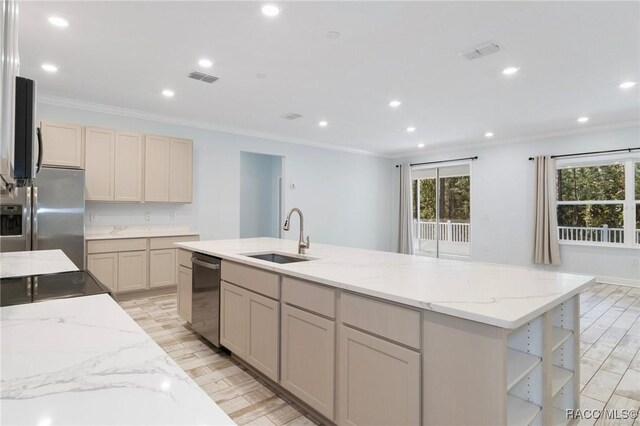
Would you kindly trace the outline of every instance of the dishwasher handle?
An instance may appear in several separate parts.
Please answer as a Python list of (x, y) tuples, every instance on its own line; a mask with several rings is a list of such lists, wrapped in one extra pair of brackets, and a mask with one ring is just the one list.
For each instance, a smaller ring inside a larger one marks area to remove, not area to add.
[(195, 257), (191, 258), (192, 263), (209, 269), (216, 270), (220, 269), (220, 265), (218, 264), (213, 264), (206, 262), (200, 260)]

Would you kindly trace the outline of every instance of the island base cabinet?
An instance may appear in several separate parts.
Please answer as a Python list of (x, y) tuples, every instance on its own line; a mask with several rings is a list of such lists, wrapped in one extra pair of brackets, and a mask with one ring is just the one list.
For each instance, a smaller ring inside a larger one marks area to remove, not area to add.
[(178, 287), (177, 308), (178, 313), (183, 319), (189, 323), (193, 320), (191, 315), (192, 309), (192, 270), (184, 266), (180, 265), (177, 272), (177, 283)]
[(282, 305), (281, 352), (281, 385), (328, 419), (334, 421), (334, 350), (335, 322), (287, 305)]
[(247, 304), (247, 330), (246, 361), (273, 381), (278, 382), (279, 376), (279, 302), (248, 291)]
[(248, 292), (241, 288), (221, 280), (220, 333), (220, 343), (236, 355), (242, 358), (245, 358), (247, 320), (246, 309)]
[(421, 379), (420, 354), (416, 352), (345, 326), (340, 326), (339, 361), (340, 365), (339, 374), (340, 395), (339, 400), (339, 425), (417, 425), (421, 423), (420, 414), (420, 383)]

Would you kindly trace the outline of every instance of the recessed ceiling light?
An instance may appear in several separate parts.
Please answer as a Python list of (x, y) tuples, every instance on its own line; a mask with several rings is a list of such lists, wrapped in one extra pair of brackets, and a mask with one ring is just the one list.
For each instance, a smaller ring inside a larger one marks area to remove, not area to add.
[(65, 28), (69, 26), (69, 25), (68, 21), (63, 18), (56, 16), (52, 16), (48, 18), (49, 23), (53, 25), (61, 28)]
[(330, 31), (325, 35), (330, 39), (338, 39), (340, 36), (341, 35), (340, 32), (336, 31)]
[(54, 73), (58, 71), (58, 67), (52, 64), (46, 63), (41, 65), (41, 68), (46, 71), (52, 73)]
[(396, 108), (400, 106), (401, 104), (402, 103), (398, 100), (393, 100), (389, 102), (389, 106), (393, 108)]
[(585, 123), (589, 121), (589, 117), (583, 116), (584, 117), (580, 117), (576, 120), (580, 123)]
[(414, 127), (407, 127), (406, 131), (410, 133), (415, 132), (416, 128)]
[(162, 95), (169, 98), (173, 97), (174, 95), (175, 94), (173, 90), (167, 89), (165, 89), (162, 91)]
[(425, 144), (424, 143), (420, 143), (416, 146), (418, 146), (418, 148), (424, 148)]
[(271, 17), (277, 16), (280, 12), (280, 10), (277, 6), (270, 4), (266, 5), (264, 5), (261, 10), (264, 15)]
[(326, 127), (328, 124), (328, 122), (323, 120), (321, 121), (319, 121), (318, 125), (321, 127)]
[(208, 68), (212, 66), (213, 64), (214, 63), (210, 60), (205, 58), (203, 58), (198, 61), (199, 66), (204, 68)]
[(622, 83), (618, 86), (622, 89), (629, 89), (637, 85), (637, 82), (633, 81), (627, 81)]
[(494, 136), (494, 133), (492, 132), (486, 132), (484, 136), (488, 138), (490, 138)]
[(519, 70), (521, 68), (517, 67), (507, 67), (501, 72), (505, 75), (511, 75), (516, 74)]

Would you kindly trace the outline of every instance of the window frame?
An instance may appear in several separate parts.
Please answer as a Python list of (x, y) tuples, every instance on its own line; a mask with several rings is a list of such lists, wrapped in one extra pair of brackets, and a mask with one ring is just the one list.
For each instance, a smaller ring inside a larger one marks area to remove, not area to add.
[(600, 166), (619, 163), (624, 165), (625, 192), (623, 200), (599, 200), (577, 201), (559, 201), (556, 193), (556, 216), (559, 206), (564, 205), (623, 205), (623, 243), (588, 241), (559, 240), (560, 245), (570, 245), (600, 247), (623, 248), (640, 249), (640, 238), (636, 239), (636, 234), (640, 232), (640, 228), (636, 229), (636, 208), (640, 208), (640, 200), (635, 200), (635, 165), (640, 163), (640, 154), (635, 152), (619, 154), (556, 159), (556, 171), (563, 168), (574, 167)]

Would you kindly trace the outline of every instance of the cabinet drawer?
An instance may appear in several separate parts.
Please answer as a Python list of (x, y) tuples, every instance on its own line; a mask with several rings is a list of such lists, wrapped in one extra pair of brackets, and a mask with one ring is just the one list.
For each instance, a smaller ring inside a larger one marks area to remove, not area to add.
[(411, 347), (420, 349), (420, 312), (381, 301), (346, 293), (341, 293), (340, 310), (341, 319), (345, 323)]
[(279, 289), (279, 277), (277, 274), (227, 261), (222, 260), (221, 276), (222, 280), (229, 282), (274, 299), (279, 299), (280, 294)]
[(196, 235), (190, 235), (186, 236), (180, 236), (164, 237), (150, 238), (150, 250), (159, 249), (170, 249), (177, 247), (173, 244), (177, 242), (198, 241), (200, 238)]
[(191, 263), (192, 252), (184, 249), (178, 249), (177, 252), (177, 260), (179, 265), (187, 268), (192, 269), (192, 261)]
[(87, 241), (87, 250), (88, 254), (99, 253), (133, 251), (146, 250), (147, 248), (147, 242), (145, 238), (136, 238), (132, 239), (121, 239)]
[(285, 302), (331, 318), (335, 318), (335, 290), (309, 282), (296, 279), (284, 276), (282, 279), (282, 300)]

